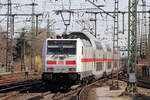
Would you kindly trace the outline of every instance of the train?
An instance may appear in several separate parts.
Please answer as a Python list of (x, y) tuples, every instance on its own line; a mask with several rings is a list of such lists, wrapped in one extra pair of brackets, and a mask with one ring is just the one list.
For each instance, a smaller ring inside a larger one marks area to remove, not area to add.
[(85, 83), (94, 79), (98, 79), (104, 76), (105, 75), (109, 75), (113, 73), (111, 72), (116, 72), (121, 69), (120, 66), (120, 52), (116, 50), (114, 52), (114, 56), (112, 47), (105, 43), (103, 43), (92, 35), (91, 33), (85, 32), (72, 32), (64, 39), (49, 39), (51, 38), (46, 39), (46, 40), (43, 45), (42, 56), (42, 77), (43, 81), (47, 82), (58, 81), (58, 82), (62, 81), (74, 83)]

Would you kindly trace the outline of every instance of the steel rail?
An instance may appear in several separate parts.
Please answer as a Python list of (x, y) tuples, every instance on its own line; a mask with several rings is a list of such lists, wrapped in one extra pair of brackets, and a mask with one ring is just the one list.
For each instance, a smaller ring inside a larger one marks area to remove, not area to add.
[(3, 85), (2, 88), (0, 89), (0, 93), (5, 93), (16, 90), (21, 91), (23, 91), (30, 87), (34, 86), (35, 85), (40, 84), (43, 82), (40, 80), (34, 80), (30, 81), (25, 81), (20, 83), (19, 81), (18, 85), (16, 82), (16, 84), (12, 84), (8, 86), (4, 87)]

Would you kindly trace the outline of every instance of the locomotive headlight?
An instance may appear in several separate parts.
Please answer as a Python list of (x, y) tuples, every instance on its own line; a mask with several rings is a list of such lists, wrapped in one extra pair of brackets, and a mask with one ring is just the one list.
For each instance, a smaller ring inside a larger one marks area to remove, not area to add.
[(54, 71), (54, 68), (47, 68), (47, 70), (48, 72), (53, 71)]

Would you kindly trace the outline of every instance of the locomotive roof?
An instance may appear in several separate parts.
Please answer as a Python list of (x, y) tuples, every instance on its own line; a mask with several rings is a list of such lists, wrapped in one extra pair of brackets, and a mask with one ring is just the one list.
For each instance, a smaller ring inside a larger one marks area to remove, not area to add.
[(69, 38), (73, 38), (71, 39), (78, 38), (83, 39), (89, 41), (90, 41), (90, 38), (85, 34), (81, 32), (72, 32), (69, 34)]
[(79, 38), (84, 40), (89, 41), (89, 44), (90, 42), (92, 46), (99, 49), (103, 49), (104, 46), (103, 45), (100, 41), (91, 34), (88, 32), (71, 32), (69, 35), (70, 38)]

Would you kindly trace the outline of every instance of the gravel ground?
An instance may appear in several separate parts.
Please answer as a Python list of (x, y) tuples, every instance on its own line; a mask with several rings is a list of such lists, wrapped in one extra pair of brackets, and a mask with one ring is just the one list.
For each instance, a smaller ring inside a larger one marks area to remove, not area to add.
[[(23, 93), (25, 94), (20, 94), (9, 99), (7, 100), (31, 100), (29, 99), (34, 100), (35, 100), (37, 99), (31, 99), (33, 97), (39, 94), (40, 93), (33, 93), (35, 94), (31, 93)], [(39, 100), (38, 98), (37, 100), (38, 100)]]
[(124, 92), (126, 85), (126, 83), (124, 82), (119, 82), (120, 88), (119, 90), (111, 90), (110, 91), (109, 86), (100, 87), (96, 88), (93, 88), (89, 93), (89, 95), (88, 100), (150, 100), (150, 89), (147, 89), (138, 87), (138, 90), (141, 95), (137, 96), (122, 96), (120, 95)]
[[(51, 99), (53, 95), (54, 94), (45, 95), (47, 96), (38, 96), (42, 93), (27, 93), (29, 94), (25, 93), (24, 94), (20, 94), (16, 96), (12, 96), (14, 97), (7, 99), (10, 100), (51, 100)], [(0, 100), (1, 100), (1, 99), (0, 98)]]
[[(16, 96), (9, 99), (7, 100), (52, 100), (52, 98), (54, 94), (50, 94), (45, 96), (37, 96), (41, 93), (31, 93), (27, 94), (20, 94)], [(74, 95), (75, 96), (67, 97), (60, 100), (76, 100), (77, 97)], [(1, 100), (1, 99), (0, 98), (0, 100)]]

